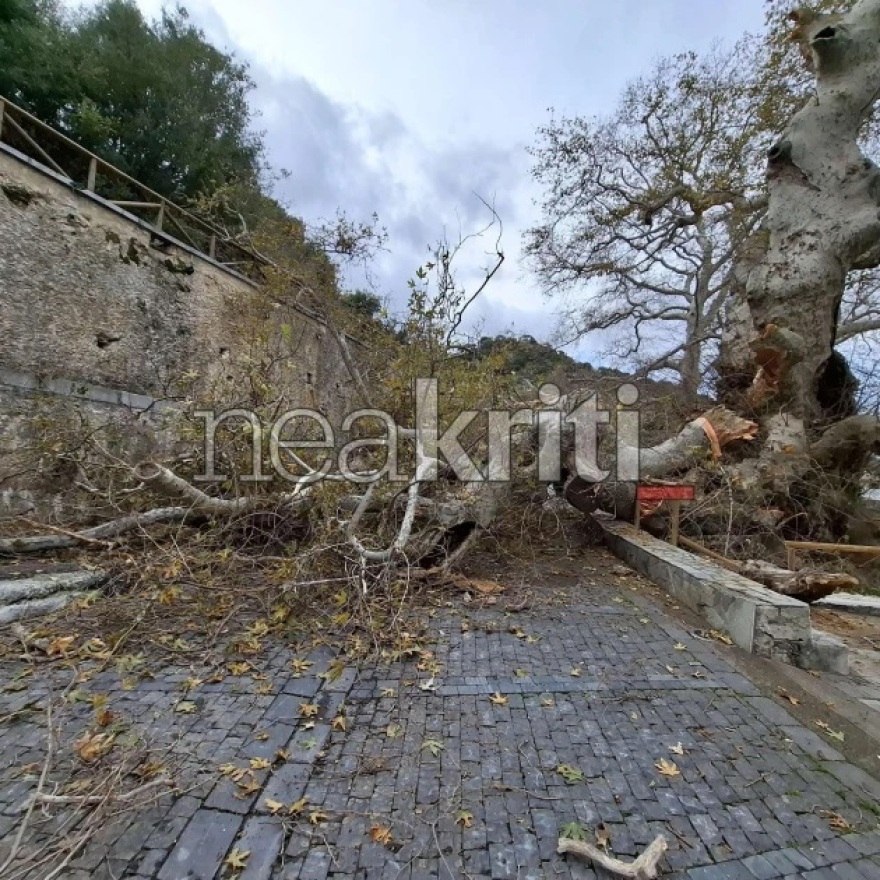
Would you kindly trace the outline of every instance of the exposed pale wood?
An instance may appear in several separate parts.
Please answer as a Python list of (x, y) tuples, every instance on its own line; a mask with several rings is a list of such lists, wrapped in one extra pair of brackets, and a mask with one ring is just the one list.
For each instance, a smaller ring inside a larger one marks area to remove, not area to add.
[(764, 585), (777, 592), (808, 602), (813, 602), (830, 595), (840, 589), (850, 589), (859, 585), (858, 579), (850, 575), (839, 573), (810, 570), (793, 572), (762, 561), (748, 560), (742, 564), (741, 574)]
[(86, 188), (90, 193), (95, 191), (97, 175), (98, 162), (96, 156), (90, 156)]
[(817, 551), (829, 553), (844, 553), (872, 555), (876, 555), (880, 556), (880, 546), (840, 544), (833, 543), (802, 541), (785, 541), (786, 548), (796, 551)]

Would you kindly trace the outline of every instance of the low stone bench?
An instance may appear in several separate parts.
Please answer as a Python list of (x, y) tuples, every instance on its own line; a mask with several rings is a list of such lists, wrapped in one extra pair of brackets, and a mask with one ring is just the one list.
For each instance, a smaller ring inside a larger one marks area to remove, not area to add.
[(711, 627), (725, 631), (737, 645), (753, 654), (805, 668), (846, 674), (848, 670), (848, 649), (841, 641), (812, 629), (809, 604), (778, 593), (704, 559), (656, 538), (623, 522), (596, 516), (603, 529), (606, 541), (613, 553), (641, 574), (661, 586), (685, 605), (703, 616)]

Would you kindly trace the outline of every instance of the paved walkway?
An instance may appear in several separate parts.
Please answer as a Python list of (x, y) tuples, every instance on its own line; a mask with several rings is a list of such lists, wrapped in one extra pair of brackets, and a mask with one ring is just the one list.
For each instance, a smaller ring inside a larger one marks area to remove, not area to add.
[[(330, 649), (318, 649), (292, 678), (293, 652), (282, 647), (254, 662), (261, 671), (204, 683), (183, 695), (180, 685), (199, 672), (173, 669), (134, 685), (116, 670), (103, 671), (82, 688), (111, 695), (107, 706), (155, 750), (152, 760), (171, 768), (182, 794), (144, 795), (145, 805), (103, 823), (59, 876), (72, 880), (135, 877), (175, 880), (222, 877), (256, 878), (589, 878), (607, 876), (554, 852), (561, 829), (593, 837), (597, 824), (605, 823), (613, 855), (631, 859), (660, 832), (670, 840), (663, 876), (702, 880), (730, 878), (880, 878), (879, 786), (735, 671), (715, 644), (693, 637), (608, 572), (600, 577), (583, 576), (568, 592), (576, 598), (565, 604), (537, 602), (530, 610), (507, 614), (498, 606), (474, 609), (459, 602), (434, 614), (429, 631), (436, 641), (388, 664), (319, 679), (333, 659)], [(34, 789), (45, 754), (45, 725), (40, 706), (47, 690), (33, 684), (0, 694), (0, 717), (24, 709), (0, 730), (0, 864), (11, 843), (22, 803)], [(68, 810), (53, 806), (34, 816), (26, 840), (31, 848), (88, 827), (88, 810), (63, 827)], [(94, 706), (71, 701), (59, 758), (94, 715)], [(60, 692), (70, 675), (57, 669), (49, 677)], [(666, 776), (657, 768), (662, 759), (676, 765)], [(50, 873), (45, 865), (26, 876), (41, 879)]]

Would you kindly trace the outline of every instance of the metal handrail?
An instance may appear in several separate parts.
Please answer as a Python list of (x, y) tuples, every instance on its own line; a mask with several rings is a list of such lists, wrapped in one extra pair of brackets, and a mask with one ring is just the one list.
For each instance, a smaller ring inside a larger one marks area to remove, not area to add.
[[(261, 269), (271, 263), (265, 257), (229, 238), (217, 227), (151, 189), (14, 103), (0, 96), (0, 143), (5, 143), (61, 176), (77, 189), (93, 194), (125, 211), (142, 210), (155, 215), (155, 220), (140, 219), (167, 238), (175, 238), (164, 228), (167, 221), (174, 226), (186, 245), (218, 263), (256, 280), (262, 277)], [(134, 190), (143, 200), (105, 198), (96, 191), (99, 175), (123, 183)], [(61, 146), (85, 162), (85, 185), (78, 185), (76, 176), (67, 172), (61, 164), (64, 160), (56, 151), (52, 156), (50, 143)], [(200, 233), (204, 238), (203, 244), (195, 240)], [(224, 259), (224, 252), (231, 250), (230, 259)]]

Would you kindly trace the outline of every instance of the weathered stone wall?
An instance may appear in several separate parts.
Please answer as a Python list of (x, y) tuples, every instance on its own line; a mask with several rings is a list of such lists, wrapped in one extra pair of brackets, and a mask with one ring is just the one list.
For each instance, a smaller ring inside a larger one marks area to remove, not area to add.
[[(130, 411), (140, 395), (180, 407), (215, 407), (246, 402), (251, 389), (244, 377), (269, 357), (272, 389), (281, 390), (288, 405), (318, 408), (337, 422), (348, 407), (352, 384), (339, 355), (337, 342), (321, 321), (303, 310), (274, 303), (256, 284), (192, 250), (157, 237), (148, 225), (93, 195), (74, 191), (64, 180), (0, 145), (0, 388), (0, 430), (6, 452), (35, 433), (33, 424), (20, 414), (10, 417), (10, 400), (30, 401), (43, 392), (69, 400), (88, 422), (117, 408)], [(9, 509), (9, 473), (4, 475), (0, 461), (0, 506)], [(76, 393), (80, 386), (102, 388), (100, 401)]]

